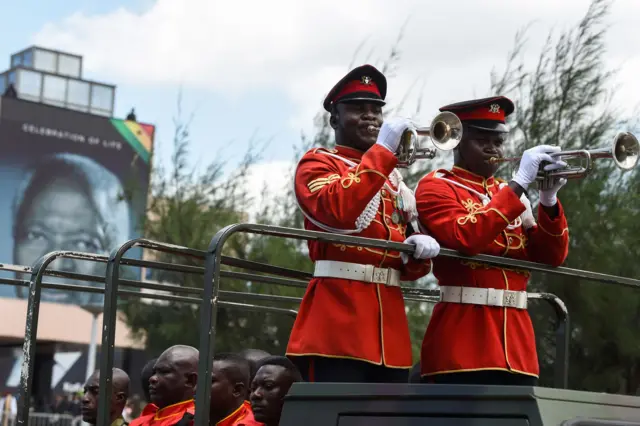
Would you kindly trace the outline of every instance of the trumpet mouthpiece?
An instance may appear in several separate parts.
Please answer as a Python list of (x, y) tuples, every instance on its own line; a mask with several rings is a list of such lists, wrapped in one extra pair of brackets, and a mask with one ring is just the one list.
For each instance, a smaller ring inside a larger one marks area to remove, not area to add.
[(490, 164), (498, 163), (499, 161), (500, 160), (496, 157), (493, 157), (489, 158), (489, 159), (485, 161)]

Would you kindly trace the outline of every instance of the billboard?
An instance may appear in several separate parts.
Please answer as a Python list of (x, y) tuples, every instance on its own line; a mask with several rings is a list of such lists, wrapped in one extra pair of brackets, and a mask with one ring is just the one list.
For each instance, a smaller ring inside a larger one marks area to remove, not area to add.
[[(56, 250), (70, 250), (108, 255), (111, 250), (126, 241), (139, 235), (139, 225), (146, 208), (151, 156), (155, 129), (152, 125), (117, 119), (108, 118), (11, 98), (0, 98), (0, 228), (0, 263), (31, 265), (44, 254)], [(82, 306), (102, 305), (104, 297), (100, 294), (44, 289), (42, 295), (42, 301), (74, 304)], [(59, 259), (51, 266), (56, 269), (94, 275), (104, 275), (105, 265), (79, 260)], [(0, 285), (0, 297), (26, 298), (26, 288)], [(68, 280), (47, 277), (46, 281), (90, 285), (86, 282), (73, 283)]]

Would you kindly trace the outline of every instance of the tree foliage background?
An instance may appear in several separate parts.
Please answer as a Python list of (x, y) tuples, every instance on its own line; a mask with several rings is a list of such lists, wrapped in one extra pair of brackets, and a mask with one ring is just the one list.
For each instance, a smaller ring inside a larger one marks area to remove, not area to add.
[[(609, 0), (594, 0), (573, 29), (556, 34), (551, 32), (534, 63), (525, 54), (527, 28), (517, 34), (502, 71), (492, 71), (490, 95), (501, 94), (511, 97), (516, 104), (516, 112), (510, 118), (512, 134), (508, 155), (517, 155), (527, 148), (541, 144), (558, 144), (565, 150), (606, 146), (619, 130), (633, 130), (635, 122), (625, 118), (614, 106), (613, 70), (608, 69), (604, 58)], [(637, 290), (572, 278), (534, 274), (529, 291), (547, 291), (556, 294), (566, 303), (571, 315), (570, 388), (635, 394), (640, 384), (640, 341), (635, 332), (640, 320), (640, 294)], [(168, 167), (158, 166), (154, 169), (150, 201), (143, 233), (151, 239), (205, 250), (216, 231), (229, 224), (247, 221), (246, 212), (253, 201), (248, 197), (247, 180), (250, 167), (260, 160), (260, 144), (254, 144), (230, 176), (223, 173), (226, 162), (221, 160), (208, 165), (203, 172), (188, 165), (189, 129), (190, 117), (184, 119), (179, 103), (172, 161)], [(569, 181), (559, 194), (569, 220), (571, 244), (567, 266), (630, 277), (640, 276), (638, 238), (635, 229), (639, 207), (640, 179), (637, 171), (621, 174), (610, 161), (597, 161), (590, 178)], [(123, 304), (122, 312), (125, 320), (140, 337), (146, 339), (150, 354), (156, 354), (175, 343), (198, 345), (198, 306), (173, 303), (160, 306), (131, 299)], [(236, 350), (258, 346), (273, 353), (284, 353), (292, 320), (287, 316), (221, 309), (218, 319), (217, 350)], [(261, 236), (240, 235), (232, 238), (225, 247), (225, 255), (307, 271), (311, 270), (304, 242)], [(535, 306), (530, 309), (536, 328), (543, 384), (551, 385), (555, 356), (554, 315), (547, 306)], [(255, 220), (261, 223), (301, 228), (302, 220), (291, 189), (283, 194), (273, 194), (272, 202), (264, 206)], [(309, 147), (332, 145), (332, 134), (327, 114), (322, 111), (314, 117), (315, 131), (310, 135), (302, 135), (300, 144), (293, 149), (291, 175), (296, 161)], [(363, 45), (356, 51), (353, 64), (345, 64), (345, 72), (361, 61), (373, 63), (387, 75), (391, 85), (401, 58), (402, 30), (384, 59), (376, 60), (361, 54)], [(221, 288), (225, 290), (301, 297), (304, 289), (267, 285), (223, 278)], [(415, 361), (430, 312), (429, 307), (409, 303), (407, 308), (414, 347)], [(154, 280), (202, 289), (201, 276), (152, 271), (151, 276)], [(440, 160), (415, 165), (405, 176), (411, 187), (424, 174), (442, 164)], [(201, 266), (201, 262), (159, 253), (159, 260)], [(404, 106), (405, 99), (387, 108), (386, 114), (392, 114)], [(498, 173), (509, 178), (513, 166), (507, 164)], [(425, 280), (408, 285), (429, 286), (434, 284), (432, 276)], [(295, 304), (277, 306), (296, 308)], [(420, 113), (419, 102), (414, 112)]]
[[(575, 28), (548, 39), (534, 67), (528, 68), (519, 57), (523, 46), (524, 34), (518, 36), (506, 70), (502, 75), (493, 74), (493, 92), (512, 94), (517, 104), (516, 113), (512, 120), (513, 134), (512, 154), (538, 144), (556, 144), (567, 150), (610, 146), (617, 132), (635, 130), (635, 122), (615, 108), (614, 71), (605, 64), (607, 17), (612, 2), (608, 0), (594, 0), (586, 13)], [(640, 384), (639, 356), (640, 342), (635, 334), (640, 312), (640, 293), (634, 289), (565, 277), (534, 275), (531, 289), (555, 293), (567, 304), (571, 320), (570, 365), (570, 388), (635, 394)], [(638, 216), (639, 175), (637, 169), (623, 174), (615, 167), (614, 161), (595, 161), (595, 169), (588, 178), (570, 181), (559, 195), (566, 209), (570, 230), (570, 252), (566, 266), (629, 277), (640, 276), (640, 267), (636, 261), (638, 253), (638, 239), (632, 220)], [(537, 333), (544, 377), (549, 379), (554, 356), (550, 333)], [(538, 330), (551, 328), (549, 312), (535, 311), (535, 324)]]

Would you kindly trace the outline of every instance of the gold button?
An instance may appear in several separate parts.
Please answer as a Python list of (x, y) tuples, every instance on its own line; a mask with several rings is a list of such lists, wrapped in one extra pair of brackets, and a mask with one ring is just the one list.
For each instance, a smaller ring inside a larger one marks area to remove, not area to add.
[(511, 237), (509, 237), (509, 243), (512, 243), (513, 242), (513, 238)]
[(387, 194), (386, 190), (382, 189), (381, 194), (382, 196), (386, 196)]

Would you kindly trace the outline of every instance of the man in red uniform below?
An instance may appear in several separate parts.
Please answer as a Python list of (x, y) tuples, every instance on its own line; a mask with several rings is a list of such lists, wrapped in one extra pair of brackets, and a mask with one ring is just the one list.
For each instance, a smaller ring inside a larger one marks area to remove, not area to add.
[(263, 423), (257, 422), (254, 418), (250, 403), (246, 400), (250, 389), (250, 363), (240, 355), (232, 354), (219, 354), (214, 357), (212, 369), (211, 397), (209, 421), (209, 425), (222, 426), (259, 426)]
[(285, 397), (294, 383), (302, 381), (301, 374), (295, 366), (288, 358), (279, 356), (270, 356), (259, 361), (257, 365), (257, 371), (254, 380), (252, 381), (250, 399), (255, 419), (261, 422), (266, 426), (279, 426)]
[(175, 425), (184, 417), (185, 413), (194, 414), (195, 410), (194, 398), (197, 381), (198, 350), (189, 346), (176, 345), (164, 351), (157, 360), (154, 366), (153, 374), (149, 380), (149, 393), (156, 410), (141, 416), (131, 422), (129, 426), (168, 426)]
[[(209, 408), (209, 425), (214, 426), (260, 426), (264, 424), (255, 420), (250, 404), (247, 398), (250, 387), (249, 381), (250, 371), (250, 364), (245, 358), (238, 354), (222, 353), (214, 356), (212, 367), (211, 390), (211, 396)], [(179, 421), (174, 426), (194, 426), (194, 416), (193, 410), (187, 410)]]
[(408, 119), (396, 118), (383, 122), (382, 108), (386, 94), (386, 80), (383, 74), (369, 64), (353, 70), (337, 83), (324, 101), (324, 108), (331, 113), (330, 123), (335, 132), (336, 149), (311, 149), (299, 162), (295, 176), (295, 192), (298, 203), (305, 217), (305, 229), (415, 244), (416, 248), (412, 259), (394, 251), (312, 241), (308, 242), (311, 259), (315, 262), (315, 272), (304, 297), (289, 340), (287, 354), (297, 366), (307, 382), (407, 382), (408, 370), (412, 365), (411, 345), (403, 297), (399, 285), (401, 280), (414, 280), (430, 272), (430, 258), (438, 254), (439, 246), (433, 238), (418, 233), (406, 238), (407, 225), (417, 216), (414, 194), (403, 184), (401, 174), (395, 169), (398, 161), (395, 155), (402, 134), (411, 124)]
[[(537, 224), (524, 190), (534, 183), (543, 162), (547, 171), (565, 167), (565, 163), (548, 154), (561, 151), (559, 147), (544, 145), (525, 150), (515, 177), (508, 183), (495, 178), (496, 164), (488, 160), (492, 157), (502, 157), (503, 145), (508, 133), (504, 118), (514, 111), (514, 104), (504, 96), (452, 104), (439, 110), (454, 112), (464, 124), (463, 139), (454, 152), (454, 167), (450, 170), (435, 170), (419, 182), (416, 193), (420, 224), (443, 246), (468, 255), (487, 254), (543, 263), (558, 266), (564, 262), (568, 252), (568, 228), (563, 208), (555, 195), (567, 180), (547, 178), (540, 190)], [(424, 338), (421, 357), (422, 382), (521, 385), (536, 385), (539, 372), (533, 329), (527, 310), (527, 287), (529, 271), (487, 265), (472, 261), (442, 257), (434, 260), (434, 272), (441, 289), (441, 302), (436, 305)]]
[(146, 404), (141, 413), (139, 417), (142, 417), (154, 413), (158, 408), (151, 402), (151, 398), (149, 394), (149, 381), (153, 373), (153, 368), (158, 358), (153, 358), (147, 362), (144, 366), (141, 371), (141, 376), (140, 381), (145, 399)]

